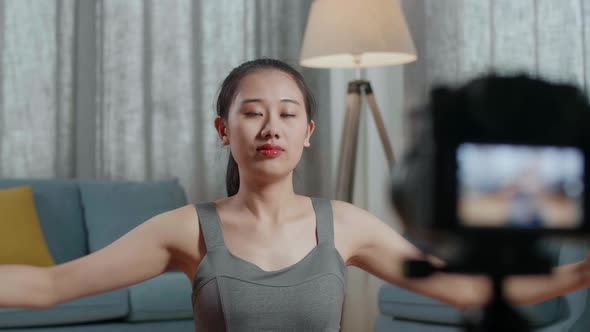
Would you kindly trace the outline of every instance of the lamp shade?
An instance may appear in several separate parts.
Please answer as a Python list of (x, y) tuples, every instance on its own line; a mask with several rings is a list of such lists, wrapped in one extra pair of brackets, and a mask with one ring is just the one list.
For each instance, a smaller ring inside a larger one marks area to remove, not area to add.
[(315, 0), (311, 5), (300, 56), (300, 64), (306, 67), (329, 68), (350, 68), (393, 65), (407, 63), (416, 60), (416, 51), (400, 7), (399, 0)]

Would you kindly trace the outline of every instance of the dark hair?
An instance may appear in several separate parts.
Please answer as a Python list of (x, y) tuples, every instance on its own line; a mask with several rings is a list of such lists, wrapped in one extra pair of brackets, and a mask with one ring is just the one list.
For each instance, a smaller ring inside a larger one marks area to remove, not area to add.
[[(308, 121), (311, 121), (316, 111), (316, 103), (314, 97), (301, 74), (294, 68), (288, 64), (279, 60), (267, 58), (262, 58), (246, 62), (233, 69), (224, 80), (219, 91), (216, 108), (217, 114), (222, 120), (227, 121), (229, 109), (238, 91), (240, 81), (247, 75), (260, 70), (278, 70), (290, 75), (300, 89), (304, 97), (305, 108)], [(233, 196), (238, 192), (240, 180), (238, 166), (230, 151), (226, 174), (226, 188), (228, 196)]]

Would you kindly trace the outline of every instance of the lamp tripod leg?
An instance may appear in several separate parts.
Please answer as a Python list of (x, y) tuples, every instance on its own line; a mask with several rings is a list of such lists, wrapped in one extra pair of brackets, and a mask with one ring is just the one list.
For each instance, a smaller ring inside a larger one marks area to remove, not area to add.
[(374, 119), (382, 145), (384, 149), (385, 155), (388, 162), (389, 169), (391, 170), (395, 162), (394, 154), (387, 133), (384, 123), (382, 118), (374, 95), (370, 86), (370, 82), (367, 82), (366, 94), (366, 99)]
[(358, 136), (361, 104), (361, 98), (360, 87), (356, 81), (349, 83), (348, 91), (345, 102), (346, 106), (344, 122), (342, 128), (339, 161), (337, 167), (336, 199), (351, 202), (353, 198), (353, 192), (355, 168)]

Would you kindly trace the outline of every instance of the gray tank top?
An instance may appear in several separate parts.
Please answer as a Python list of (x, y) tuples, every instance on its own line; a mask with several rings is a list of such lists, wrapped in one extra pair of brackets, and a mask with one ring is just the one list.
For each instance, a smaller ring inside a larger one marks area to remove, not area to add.
[(318, 242), (315, 248), (301, 260), (293, 265), (277, 271), (264, 271), (256, 265), (233, 255), (225, 246), (218, 213), (214, 203), (197, 204), (197, 210), (201, 228), (206, 244), (207, 252), (197, 269), (194, 281), (192, 300), (196, 328), (197, 332), (240, 331), (339, 331), (345, 286), (345, 265), (334, 244), (333, 227), (333, 217), (330, 200), (311, 198), (315, 212)]

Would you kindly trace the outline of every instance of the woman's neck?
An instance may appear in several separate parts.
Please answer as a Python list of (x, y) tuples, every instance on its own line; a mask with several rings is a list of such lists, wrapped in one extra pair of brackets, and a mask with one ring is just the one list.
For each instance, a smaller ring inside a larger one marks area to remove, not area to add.
[(276, 223), (293, 213), (293, 208), (297, 206), (298, 202), (298, 196), (294, 191), (292, 181), (292, 176), (290, 176), (274, 182), (261, 183), (260, 181), (253, 182), (245, 181), (240, 181), (240, 188), (237, 194), (232, 199), (236, 205), (247, 209), (258, 221)]

